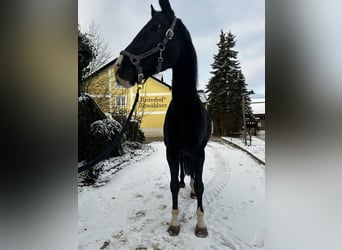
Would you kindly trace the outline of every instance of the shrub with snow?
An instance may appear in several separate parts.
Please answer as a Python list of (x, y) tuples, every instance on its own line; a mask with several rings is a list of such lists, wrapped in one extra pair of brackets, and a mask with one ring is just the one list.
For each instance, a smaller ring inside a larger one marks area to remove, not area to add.
[(135, 142), (138, 142), (143, 143), (145, 140), (144, 132), (140, 129), (139, 121), (135, 120), (131, 120), (129, 124), (127, 134), (126, 132), (127, 138), (127, 140)]
[[(89, 141), (87, 147), (87, 159), (88, 161), (93, 159), (103, 152), (111, 143), (119, 133), (121, 131), (121, 127), (120, 123), (116, 121), (109, 118), (105, 118), (107, 119), (99, 120), (94, 122), (90, 125), (88, 137), (89, 137)], [(122, 155), (123, 153), (122, 143), (126, 140), (124, 135), (120, 142), (117, 146), (110, 154), (111, 157)]]
[[(85, 159), (86, 161), (90, 161), (94, 159), (104, 151), (106, 150), (111, 143), (115, 140), (116, 136), (120, 133), (121, 129), (120, 123), (110, 118), (106, 118), (104, 119), (96, 121), (89, 125), (88, 138), (88, 142), (86, 146)], [(83, 184), (91, 185), (95, 183), (99, 176), (102, 171), (103, 165), (100, 164), (82, 173), (81, 177)], [(108, 157), (112, 157), (119, 156), (124, 154), (123, 145), (124, 140), (125, 142), (125, 134), (117, 146), (112, 150)]]
[(82, 160), (86, 159), (87, 154), (87, 150), (89, 129), (90, 124), (98, 120), (101, 120), (106, 118), (105, 114), (103, 113), (94, 100), (94, 99), (87, 94), (82, 94), (78, 100), (78, 161), (82, 161)]
[[(140, 129), (140, 125), (141, 119), (137, 118), (139, 119), (133, 119), (129, 122), (128, 127), (125, 133), (128, 141), (138, 142), (143, 143), (145, 140), (144, 132)], [(127, 118), (126, 113), (123, 111), (118, 111), (113, 113), (112, 112), (112, 116), (117, 122), (118, 120), (122, 126), (125, 122)]]

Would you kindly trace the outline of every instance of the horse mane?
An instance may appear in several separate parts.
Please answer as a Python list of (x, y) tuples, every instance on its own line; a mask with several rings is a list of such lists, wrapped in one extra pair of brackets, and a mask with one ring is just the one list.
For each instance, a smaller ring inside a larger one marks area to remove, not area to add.
[[(184, 54), (181, 58), (181, 60), (185, 60), (186, 57), (187, 69), (187, 74), (194, 76), (194, 80), (197, 87), (198, 68), (197, 70), (197, 56), (192, 40), (190, 33), (186, 27), (183, 23), (181, 19), (178, 18), (176, 27), (175, 28), (177, 33), (181, 34), (181, 37), (184, 38), (185, 42), (184, 43), (185, 47), (184, 48), (187, 53), (188, 54)], [(192, 66), (191, 68), (188, 66)]]

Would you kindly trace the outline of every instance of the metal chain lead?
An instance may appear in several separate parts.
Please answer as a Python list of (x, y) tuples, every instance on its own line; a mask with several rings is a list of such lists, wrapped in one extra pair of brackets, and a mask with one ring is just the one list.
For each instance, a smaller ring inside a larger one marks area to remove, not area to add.
[(158, 63), (156, 68), (157, 72), (155, 73), (159, 73), (161, 70), (163, 61), (164, 61), (162, 54), (165, 49), (165, 44), (163, 43), (159, 43), (158, 46), (160, 55), (159, 55), (158, 59)]

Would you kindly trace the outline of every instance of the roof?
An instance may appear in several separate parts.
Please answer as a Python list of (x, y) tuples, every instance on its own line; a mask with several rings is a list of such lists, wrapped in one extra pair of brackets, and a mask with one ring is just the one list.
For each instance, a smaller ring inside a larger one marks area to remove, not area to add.
[(265, 114), (265, 98), (259, 98), (257, 99), (251, 99), (251, 106), (253, 114), (256, 115)]
[(200, 99), (202, 103), (207, 103), (207, 101), (208, 103), (207, 98), (204, 91), (202, 90), (198, 90), (197, 92)]
[(170, 89), (172, 89), (172, 87), (168, 84), (162, 80), (159, 79), (153, 75), (154, 76), (149, 77), (164, 85)]
[[(149, 78), (151, 78), (163, 85), (169, 88), (170, 89), (172, 89), (172, 86), (163, 81), (163, 75), (159, 73), (154, 75), (153, 75)], [(100, 72), (113, 65), (117, 59), (118, 58), (116, 58), (104, 65), (100, 68), (91, 74), (92, 75), (98, 74)], [(198, 95), (202, 103), (207, 103), (208, 101), (205, 93), (204, 90), (198, 90)]]
[[(104, 65), (100, 68), (92, 73), (89, 77), (93, 75), (95, 75), (99, 73), (109, 67), (113, 65), (111, 64), (114, 64), (117, 59), (118, 58), (116, 58)], [(151, 78), (160, 83), (164, 85), (170, 89), (173, 88), (170, 85), (163, 81), (163, 77), (162, 74), (157, 74), (152, 76), (151, 77)]]

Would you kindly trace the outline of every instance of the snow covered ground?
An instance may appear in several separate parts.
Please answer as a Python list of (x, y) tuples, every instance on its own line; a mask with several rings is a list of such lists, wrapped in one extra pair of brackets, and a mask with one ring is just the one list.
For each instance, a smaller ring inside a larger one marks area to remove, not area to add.
[(79, 188), (79, 250), (110, 249), (161, 249), (233, 249), (237, 250), (264, 249), (265, 219), (265, 167), (248, 154), (242, 150), (216, 139), (209, 142), (206, 148), (206, 158), (203, 175), (203, 179), (205, 187), (204, 196), (204, 216), (208, 229), (209, 236), (205, 238), (197, 238), (194, 233), (196, 222), (196, 200), (190, 199), (189, 177), (186, 177), (186, 187), (180, 190), (179, 197), (179, 205), (181, 229), (180, 234), (176, 237), (169, 236), (167, 232), (168, 224), (171, 218), (171, 193), (169, 189), (169, 171), (165, 155), (165, 147), (163, 142), (154, 142), (150, 144), (151, 149), (145, 157), (127, 164), (123, 169), (106, 178), (108, 179), (103, 186), (95, 187), (85, 186)]
[(222, 137), (222, 139), (235, 145), (239, 147), (247, 152), (251, 154), (256, 158), (265, 164), (265, 139), (264, 134), (260, 137), (264, 139), (257, 138), (259, 137), (252, 136), (252, 140), (247, 140), (247, 146), (242, 139), (238, 138), (226, 137)]

